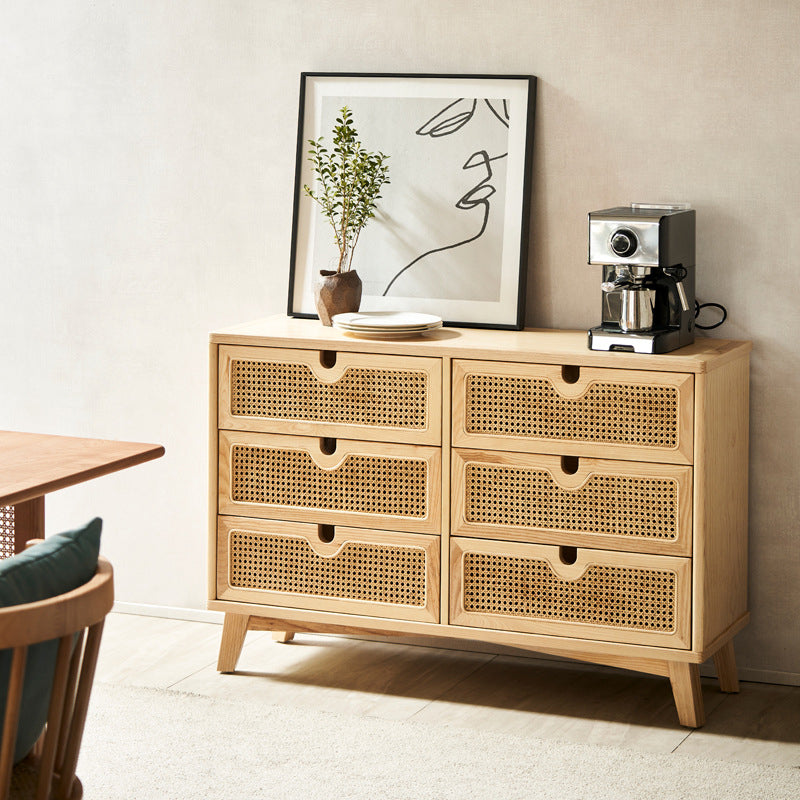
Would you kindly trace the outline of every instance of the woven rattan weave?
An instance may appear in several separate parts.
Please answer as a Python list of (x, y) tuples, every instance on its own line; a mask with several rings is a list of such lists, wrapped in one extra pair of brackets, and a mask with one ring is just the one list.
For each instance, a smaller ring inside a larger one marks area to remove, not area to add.
[(465, 421), (467, 433), (549, 440), (599, 442), (674, 449), (678, 442), (678, 418), (679, 398), (677, 389), (671, 386), (643, 385), (593, 381), (580, 397), (570, 398), (560, 395), (550, 381), (542, 378), (520, 376), (471, 374), (466, 376), (466, 394)]
[(13, 506), (0, 506), (0, 560), (7, 558), (15, 554), (15, 515)]
[(234, 501), (286, 507), (334, 510), (397, 517), (425, 518), (428, 512), (428, 476), (427, 464), (423, 459), (351, 454), (345, 457), (337, 468), (329, 470), (319, 468), (309, 453), (299, 450), (258, 447), (249, 445), (237, 445), (232, 448), (231, 481), (231, 495)]
[(318, 380), (306, 364), (233, 359), (231, 363), (231, 411), (232, 415), (281, 420), (300, 420), (390, 428), (421, 430), (427, 427), (428, 376), (424, 371), (352, 367), (347, 368), (337, 382), (328, 383)]
[(426, 554), (422, 548), (362, 542), (346, 542), (335, 556), (322, 557), (302, 538), (263, 534), (233, 530), (230, 539), (230, 583), (232, 587), (250, 589), (422, 607), (426, 605)]
[(675, 630), (676, 574), (667, 570), (591, 565), (579, 579), (567, 582), (556, 575), (545, 560), (501, 555), (469, 552), (464, 555), (463, 593), (464, 609), (469, 612), (572, 622), (651, 631), (670, 632)]
[(556, 530), (581, 531), (664, 540), (675, 540), (678, 535), (678, 485), (675, 480), (633, 476), (592, 475), (577, 489), (562, 489), (546, 470), (469, 462), (466, 466), (464, 507), (466, 520), (471, 523)]

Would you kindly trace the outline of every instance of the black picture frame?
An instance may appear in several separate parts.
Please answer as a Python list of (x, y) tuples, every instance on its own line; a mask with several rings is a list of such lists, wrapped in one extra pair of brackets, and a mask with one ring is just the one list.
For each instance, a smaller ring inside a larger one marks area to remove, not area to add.
[(316, 319), (312, 286), (320, 269), (331, 268), (326, 258), (336, 255), (332, 233), (314, 201), (302, 189), (314, 181), (308, 159), (309, 141), (323, 135), (330, 144), (333, 120), (343, 104), (351, 109), (359, 136), (367, 150), (388, 153), (391, 184), (384, 188), (375, 218), (364, 229), (353, 264), (364, 284), (361, 311), (410, 310), (437, 314), (447, 326), (516, 329), (524, 326), (525, 287), (528, 257), (536, 77), (527, 75), (465, 75), (305, 72), (300, 75), (300, 89), (288, 301), (289, 316)]

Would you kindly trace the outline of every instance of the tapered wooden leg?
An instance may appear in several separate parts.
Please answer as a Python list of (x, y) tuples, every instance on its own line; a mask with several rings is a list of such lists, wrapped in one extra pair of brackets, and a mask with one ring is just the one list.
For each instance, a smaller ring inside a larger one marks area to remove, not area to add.
[(721, 691), (728, 693), (736, 693), (740, 690), (733, 646), (733, 641), (729, 640), (713, 657), (715, 666), (718, 676)]
[(272, 639), (277, 642), (282, 643), (287, 643), (291, 642), (295, 635), (293, 632), (279, 631), (272, 631)]
[(685, 726), (694, 728), (701, 727), (705, 722), (704, 710), (698, 665), (681, 662), (669, 662), (669, 675), (680, 724)]
[(249, 615), (226, 613), (224, 621), (217, 668), (219, 672), (225, 673), (234, 671), (240, 655), (248, 628)]

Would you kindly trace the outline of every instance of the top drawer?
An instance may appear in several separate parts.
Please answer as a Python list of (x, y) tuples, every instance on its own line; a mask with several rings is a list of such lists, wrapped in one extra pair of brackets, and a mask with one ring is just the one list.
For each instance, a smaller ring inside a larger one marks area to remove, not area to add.
[(328, 351), (232, 346), (219, 346), (219, 426), (224, 429), (297, 434), (423, 444), (441, 444), (441, 360), (434, 358), (390, 356)]
[(693, 463), (693, 376), (688, 374), (593, 368), (564, 368), (554, 365), (475, 361), (453, 361), (453, 445), (487, 449), (627, 459), (686, 464)]

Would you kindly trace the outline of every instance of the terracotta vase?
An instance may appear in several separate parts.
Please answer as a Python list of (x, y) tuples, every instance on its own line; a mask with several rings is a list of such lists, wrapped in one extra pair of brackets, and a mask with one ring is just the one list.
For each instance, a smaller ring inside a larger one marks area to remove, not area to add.
[(332, 316), (342, 313), (359, 311), (362, 291), (362, 281), (354, 270), (339, 273), (335, 271), (322, 270), (314, 288), (315, 303), (321, 323), (326, 326), (332, 326)]

